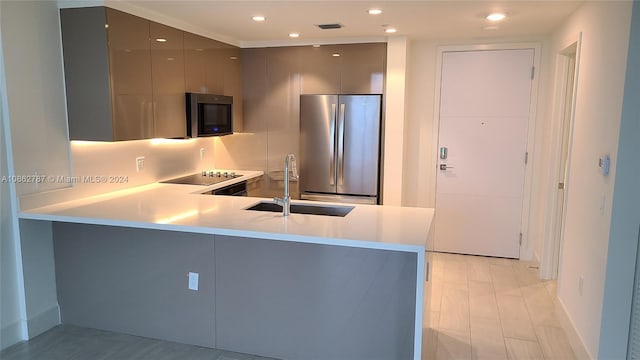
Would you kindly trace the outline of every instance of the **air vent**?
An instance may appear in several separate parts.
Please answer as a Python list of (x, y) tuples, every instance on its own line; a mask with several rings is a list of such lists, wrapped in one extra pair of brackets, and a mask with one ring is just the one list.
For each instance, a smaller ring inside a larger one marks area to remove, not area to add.
[(344, 26), (338, 23), (334, 23), (332, 24), (321, 24), (317, 25), (319, 28), (324, 30), (331, 29), (339, 29), (343, 27)]

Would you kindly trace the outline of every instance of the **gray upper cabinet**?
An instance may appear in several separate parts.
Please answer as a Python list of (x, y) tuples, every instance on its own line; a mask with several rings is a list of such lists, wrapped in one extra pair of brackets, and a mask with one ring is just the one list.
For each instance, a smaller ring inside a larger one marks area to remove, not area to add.
[(220, 95), (233, 96), (233, 102), (234, 132), (242, 132), (242, 92), (240, 51), (238, 47), (190, 33), (184, 31), (185, 83), (187, 92), (200, 93), (207, 93)]
[(153, 114), (153, 99), (151, 78), (151, 58), (149, 40), (149, 22), (144, 19), (104, 7), (61, 9), (61, 21), (70, 140), (88, 140), (107, 141), (152, 138), (154, 133)]
[(234, 96), (235, 121), (242, 122), (239, 51), (236, 47), (189, 33), (145, 19), (105, 7), (89, 7), (85, 8), (61, 9), (61, 23), (68, 111), (69, 134), (71, 140), (115, 141), (145, 139), (157, 137), (168, 138), (180, 138), (186, 136), (185, 113), (185, 92), (214, 93)]
[[(129, 140), (142, 139), (154, 137), (154, 123), (151, 56), (149, 38), (149, 21), (141, 18), (112, 9), (106, 8), (107, 24), (107, 44), (109, 55), (111, 88), (111, 97), (113, 138), (108, 140)], [(86, 122), (87, 127), (93, 125)]]
[(154, 128), (154, 137), (167, 138), (186, 137), (186, 128), (184, 119), (186, 110), (185, 99), (185, 69), (183, 49), (183, 31), (156, 23), (150, 22), (150, 28), (153, 102)]
[(301, 57), (302, 67), (302, 74), (301, 89), (303, 94), (382, 94), (384, 90), (384, 81), (386, 69), (386, 43), (365, 43), (363, 44), (331, 45), (325, 45), (318, 47), (305, 47)]

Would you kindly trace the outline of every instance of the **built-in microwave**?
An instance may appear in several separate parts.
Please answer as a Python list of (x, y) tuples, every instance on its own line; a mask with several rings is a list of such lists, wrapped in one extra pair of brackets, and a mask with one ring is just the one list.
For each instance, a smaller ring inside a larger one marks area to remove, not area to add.
[(232, 134), (233, 132), (233, 97), (221, 95), (192, 93), (186, 93), (186, 110), (187, 136), (192, 137), (218, 136)]

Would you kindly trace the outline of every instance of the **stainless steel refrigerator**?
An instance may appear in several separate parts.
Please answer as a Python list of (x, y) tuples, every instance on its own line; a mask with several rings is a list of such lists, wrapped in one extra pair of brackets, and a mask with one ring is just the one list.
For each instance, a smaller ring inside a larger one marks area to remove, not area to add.
[(325, 201), (377, 204), (379, 192), (379, 176), (381, 105), (381, 95), (301, 95), (300, 102), (300, 178), (299, 182), (301, 199)]

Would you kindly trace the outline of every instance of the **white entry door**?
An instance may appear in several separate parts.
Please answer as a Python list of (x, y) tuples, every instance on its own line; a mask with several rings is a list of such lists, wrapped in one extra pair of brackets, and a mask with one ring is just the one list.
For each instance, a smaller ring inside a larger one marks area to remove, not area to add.
[(532, 74), (534, 49), (516, 50), (444, 52), (442, 62), (439, 134), (434, 246), (436, 251), (515, 258), (519, 258), (528, 125), (531, 102)]

